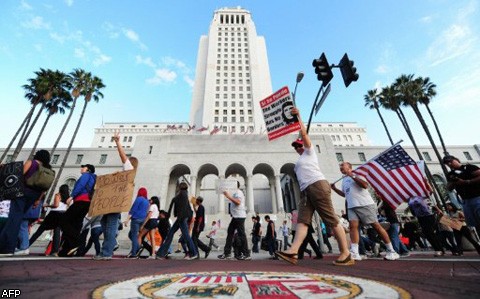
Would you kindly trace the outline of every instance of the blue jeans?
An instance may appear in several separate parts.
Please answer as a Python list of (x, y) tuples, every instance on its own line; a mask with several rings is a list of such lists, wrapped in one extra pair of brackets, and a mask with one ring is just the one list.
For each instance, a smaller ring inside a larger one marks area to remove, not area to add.
[(165, 257), (168, 251), (173, 239), (174, 234), (180, 229), (183, 237), (184, 237), (189, 249), (190, 255), (193, 256), (197, 255), (198, 253), (190, 236), (188, 228), (188, 218), (179, 219), (177, 218), (169, 231), (165, 241), (163, 242), (161, 246), (157, 252), (157, 257)]
[(480, 196), (464, 200), (464, 203), (462, 204), (466, 222), (468, 226), (475, 227), (478, 233), (479, 232), (480, 234)]
[(133, 255), (136, 255), (140, 247), (139, 243), (138, 242), (138, 236), (140, 228), (144, 221), (143, 219), (136, 219), (132, 218), (131, 221), (130, 225), (129, 238), (131, 240), (132, 244), (132, 248), (130, 253)]
[(36, 191), (32, 191), (26, 188), (24, 197), (18, 198), (11, 201), (10, 209), (8, 219), (4, 225), (3, 229), (0, 233), (0, 254), (14, 253), (17, 243), (20, 227), (24, 217), (25, 212), (32, 207), (35, 200), (38, 199), (41, 193)]
[(24, 219), (21, 224), (20, 227), (18, 238), (18, 243), (17, 248), (20, 250), (25, 250), (29, 248), (29, 221), (28, 219)]
[(390, 227), (387, 232), (391, 240), (392, 245), (394, 249), (398, 254), (407, 253), (409, 252), (405, 245), (401, 242), (399, 236), (400, 228), (400, 224), (398, 223), (391, 223)]
[(106, 214), (102, 216), (101, 223), (102, 229), (104, 236), (104, 240), (102, 246), (101, 252), (101, 256), (106, 257), (112, 257), (113, 255), (114, 248), (116, 244), (116, 236), (118, 232), (120, 213), (109, 213), (111, 214)]

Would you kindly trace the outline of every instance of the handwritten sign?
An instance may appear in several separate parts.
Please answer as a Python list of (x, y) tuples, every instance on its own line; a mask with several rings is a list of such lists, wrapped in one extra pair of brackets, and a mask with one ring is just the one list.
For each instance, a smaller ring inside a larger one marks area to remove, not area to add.
[(134, 188), (135, 169), (128, 171), (124, 171), (111, 174), (97, 176), (94, 195), (90, 205), (89, 214), (91, 217), (104, 214), (115, 213), (128, 212), (132, 204), (132, 200)]
[(216, 186), (217, 194), (223, 194), (224, 191), (231, 193), (235, 192), (237, 189), (237, 182), (236, 180), (224, 179), (218, 179), (216, 182)]
[(463, 222), (457, 219), (456, 219), (443, 215), (439, 220), (439, 222), (451, 228), (460, 231), (463, 225)]
[(0, 167), (0, 200), (10, 199), (11, 200), (24, 196), (24, 188), (23, 165), (23, 161), (13, 162), (5, 164)]
[(287, 86), (285, 86), (270, 96), (260, 102), (260, 104), (263, 114), (266, 126), (268, 137), (270, 141), (300, 129), (300, 125), (297, 116), (291, 114), (291, 111), (294, 107), (292, 97)]

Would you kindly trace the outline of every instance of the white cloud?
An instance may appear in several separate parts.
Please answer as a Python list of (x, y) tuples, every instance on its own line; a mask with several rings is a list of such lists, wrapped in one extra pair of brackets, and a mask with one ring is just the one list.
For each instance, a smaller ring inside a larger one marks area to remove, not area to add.
[(37, 29), (35, 30), (44, 29), (50, 29), (50, 23), (44, 21), (42, 16), (36, 16), (34, 17), (33, 17), (29, 20), (25, 22), (22, 23), (22, 26), (29, 29)]
[(108, 34), (110, 38), (115, 39), (119, 37), (120, 35), (119, 30), (112, 24), (108, 22), (104, 22), (102, 25), (102, 27)]
[(112, 58), (111, 57), (104, 54), (98, 54), (93, 61), (93, 63), (95, 66), (99, 66), (107, 63), (111, 61)]
[(66, 0), (64, 1), (66, 5), (70, 7), (73, 6), (74, 2), (73, 0)]
[(194, 84), (194, 79), (193, 79), (189, 76), (188, 75), (184, 75), (184, 77), (183, 78), (186, 83), (192, 88), (193, 88)]
[(33, 8), (30, 4), (23, 0), (22, 0), (20, 4), (20, 8), (24, 10), (32, 10)]
[(122, 30), (125, 36), (126, 37), (135, 44), (137, 44), (142, 50), (146, 50), (147, 48), (147, 46), (140, 41), (140, 37), (139, 36), (136, 32), (131, 29), (124, 28), (123, 30)]
[(384, 74), (388, 73), (389, 69), (387, 65), (379, 65), (375, 70), (375, 72), (380, 74)]
[(86, 55), (84, 49), (79, 48), (75, 48), (74, 51), (74, 56), (81, 59), (85, 59)]
[(431, 66), (435, 66), (457, 57), (461, 56), (471, 51), (473, 45), (476, 39), (467, 25), (453, 24), (440, 35), (431, 45), (427, 51), (427, 58), (430, 62)]
[(146, 82), (153, 85), (158, 85), (162, 83), (169, 83), (175, 81), (177, 74), (173, 71), (168, 69), (162, 68), (155, 70), (155, 74), (154, 77), (147, 79)]
[(433, 19), (433, 17), (431, 16), (425, 16), (419, 19), (421, 20), (418, 20), (422, 23), (431, 23)]
[(186, 65), (185, 63), (177, 59), (168, 56), (162, 58), (162, 62), (167, 66), (173, 66), (185, 73), (189, 73), (190, 71), (190, 70)]
[(136, 58), (136, 62), (137, 64), (141, 64), (146, 65), (152, 68), (156, 68), (156, 64), (152, 61), (151, 57), (145, 57), (145, 58), (139, 55), (137, 55)]

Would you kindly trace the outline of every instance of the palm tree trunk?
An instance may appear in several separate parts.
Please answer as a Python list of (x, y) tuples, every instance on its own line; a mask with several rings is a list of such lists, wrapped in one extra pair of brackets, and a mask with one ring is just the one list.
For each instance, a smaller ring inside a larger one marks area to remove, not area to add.
[(0, 163), (2, 163), (4, 159), (7, 155), (14, 142), (18, 136), (20, 132), (27, 122), (27, 119), (29, 119), (33, 113), (34, 109), (34, 106), (32, 106), (32, 107), (27, 115), (24, 119), (22, 123), (13, 137), (2, 155), (0, 159)]
[(29, 158), (29, 160), (33, 158), (35, 152), (39, 142), (40, 138), (41, 140), (41, 136), (42, 136), (47, 124), (48, 124), (49, 120), (52, 115), (51, 113), (48, 113), (48, 115), (40, 131), (33, 147), (31, 151), (28, 160)]
[(445, 144), (441, 133), (439, 127), (433, 114), (431, 110), (430, 109), (428, 104), (425, 104), (427, 110), (432, 120), (439, 138), (445, 155), (448, 155), (448, 152)]
[(80, 127), (87, 107), (88, 101), (85, 101), (82, 111), (75, 130), (68, 147), (66, 151), (61, 165), (57, 173), (54, 181), (46, 198), (46, 202), (50, 202), (50, 200), (53, 195), (57, 185), (67, 161), (69, 155), (75, 139)]
[(394, 143), (388, 129), (381, 113), (380, 114), (380, 110), (377, 108), (375, 108), (381, 120), (383, 126), (386, 132), (388, 137), (391, 144), (392, 145), (394, 145)]
[(448, 171), (442, 161), (442, 158), (434, 141), (426, 123), (418, 107), (418, 105), (411, 105), (411, 106), (420, 122), (428, 138), (441, 167), (443, 172), (446, 178), (448, 175)]
[(46, 104), (47, 103), (43, 102), (40, 109), (37, 114), (33, 122), (29, 127), (28, 130), (23, 138), (20, 139), (18, 144), (13, 154), (12, 161), (16, 160), (16, 159), (24, 145), (40, 116)]
[[(440, 188), (439, 187), (435, 181), (425, 161), (424, 165), (425, 173), (429, 182), (434, 188), (433, 193), (435, 200), (437, 206), (441, 206), (441, 202), (442, 203), (444, 208), (446, 207), (445, 201), (444, 201), (443, 197), (439, 196), (440, 192)], [(409, 137), (415, 149), (420, 160), (424, 161), (423, 157), (417, 145), (409, 126), (404, 114), (403, 113), (401, 109), (398, 109), (397, 114)]]
[(73, 101), (73, 103), (68, 116), (57, 139), (51, 151), (50, 155), (53, 157), (53, 155), (66, 129), (73, 114), (73, 113), (76, 103), (78, 97), (75, 97)]

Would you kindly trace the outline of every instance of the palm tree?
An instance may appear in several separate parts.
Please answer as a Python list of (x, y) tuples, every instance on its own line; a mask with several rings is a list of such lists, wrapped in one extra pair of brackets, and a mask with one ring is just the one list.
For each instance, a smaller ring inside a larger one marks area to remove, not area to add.
[(437, 93), (435, 89), (436, 85), (430, 81), (429, 77), (424, 78), (420, 77), (418, 79), (421, 86), (422, 94), (419, 100), (420, 103), (425, 105), (426, 108), (431, 118), (436, 130), (443, 149), (445, 155), (449, 155), (444, 141), (438, 125), (434, 116), (429, 106), (431, 100)]
[[(20, 138), (19, 143), (20, 143), (26, 133), (27, 128), (28, 129), (31, 118), (37, 106), (44, 103), (44, 96), (46, 92), (46, 81), (45, 79), (48, 71), (41, 68), (40, 71), (34, 72), (36, 74), (36, 78), (32, 78), (27, 80), (29, 83), (22, 86), (25, 91), (25, 96), (29, 101), (31, 103), (31, 107), (29, 111), (16, 132), (2, 155), (0, 159), (0, 163), (1, 163), (10, 150), (13, 144), (22, 130), (23, 128), (23, 132)], [(42, 106), (40, 110), (44, 109), (42, 104)]]
[(44, 70), (42, 68), (40, 72), (36, 72), (37, 76), (37, 81), (35, 90), (38, 95), (42, 95), (41, 107), (32, 123), (28, 125), (24, 128), (25, 130), (17, 145), (13, 154), (12, 160), (15, 160), (20, 152), (36, 124), (47, 102), (51, 100), (56, 89), (58, 81), (62, 74), (58, 71)]
[(98, 102), (100, 98), (103, 98), (103, 94), (99, 91), (105, 87), (101, 79), (95, 76), (92, 77), (92, 74), (89, 72), (84, 74), (83, 79), (83, 85), (77, 85), (78, 89), (78, 94), (84, 96), (84, 105), (82, 110), (76, 127), (67, 149), (61, 165), (47, 197), (47, 201), (51, 198), (60, 178), (71, 150), (74, 141), (82, 123), (83, 118), (88, 104), (92, 99), (96, 102)]
[(83, 90), (85, 83), (85, 76), (86, 72), (81, 69), (76, 69), (68, 75), (69, 89), (73, 88), (71, 94), (73, 97), (73, 99), (68, 116), (50, 153), (52, 157), (70, 121), (74, 111), (76, 104), (77, 100), (80, 95), (81, 90)]
[(376, 88), (372, 90), (368, 90), (366, 95), (364, 95), (365, 105), (365, 107), (367, 107), (370, 109), (375, 109), (379, 117), (386, 132), (388, 137), (391, 144), (392, 145), (394, 144), (392, 138), (383, 118), (383, 117), (380, 111), (379, 106), (378, 99), (379, 101), (379, 94), (377, 89)]
[(46, 103), (45, 108), (47, 112), (47, 117), (43, 124), (33, 147), (28, 158), (32, 159), (37, 147), (39, 142), (48, 123), (51, 117), (52, 116), (58, 113), (65, 114), (65, 109), (69, 109), (69, 101), (71, 101), (71, 97), (67, 90), (62, 90), (60, 94), (55, 96), (49, 101)]
[(418, 106), (418, 101), (423, 95), (421, 85), (424, 79), (414, 79), (414, 74), (408, 75), (402, 75), (396, 79), (395, 83), (393, 84), (398, 93), (398, 94), (402, 101), (404, 106), (410, 106), (414, 112), (422, 126), (425, 132), (435, 154), (446, 177), (448, 172), (445, 166), (442, 162), (442, 158), (439, 152), (421, 112)]

